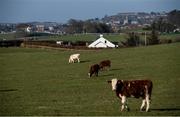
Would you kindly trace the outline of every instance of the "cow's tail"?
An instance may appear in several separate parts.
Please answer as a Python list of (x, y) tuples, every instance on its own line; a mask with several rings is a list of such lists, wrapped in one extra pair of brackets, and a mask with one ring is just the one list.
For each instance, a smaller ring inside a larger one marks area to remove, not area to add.
[(151, 100), (152, 90), (153, 88), (153, 84), (151, 80), (148, 88), (149, 100)]
[(146, 97), (148, 95), (149, 96), (149, 100), (151, 100), (151, 97), (153, 85), (152, 81), (150, 81), (146, 84), (148, 85), (145, 85), (145, 87)]

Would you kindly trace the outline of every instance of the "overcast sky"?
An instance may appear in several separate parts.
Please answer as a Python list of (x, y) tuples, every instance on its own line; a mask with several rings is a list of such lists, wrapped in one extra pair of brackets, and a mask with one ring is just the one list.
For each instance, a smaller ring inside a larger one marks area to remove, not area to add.
[(153, 11), (157, 12), (166, 11), (168, 12), (175, 9), (180, 9), (180, 0), (0, 0), (0, 23), (8, 23), (6, 22), (15, 23), (21, 22), (38, 21), (42, 21), (40, 22), (47, 21), (53, 21), (62, 23), (66, 23), (70, 18), (83, 20), (93, 18), (101, 18), (105, 16), (106, 15), (113, 15), (122, 12), (149, 12)]

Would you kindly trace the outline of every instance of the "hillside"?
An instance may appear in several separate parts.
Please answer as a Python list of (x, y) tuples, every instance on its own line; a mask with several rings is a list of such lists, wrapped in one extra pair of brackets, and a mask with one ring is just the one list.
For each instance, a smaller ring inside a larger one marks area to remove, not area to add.
[[(180, 115), (180, 94), (179, 89), (180, 79), (180, 53), (179, 51), (180, 43), (176, 43), (172, 44), (168, 44), (153, 46), (133, 48), (100, 50), (94, 51), (66, 51), (25, 48), (0, 48), (0, 99), (0, 115), (16, 115), (14, 116), (27, 115), (35, 116), (42, 115), (46, 115), (57, 116), (55, 115), (83, 116), (87, 115), (94, 116), (101, 116), (99, 115), (108, 116), (129, 116), (127, 115), (136, 116), (175, 116)], [(131, 109), (131, 112), (120, 112), (120, 101), (115, 95), (107, 81), (113, 78), (124, 79), (151, 79), (154, 83), (151, 106), (150, 105), (151, 111), (147, 113), (145, 112), (139, 112), (139, 108), (141, 104), (141, 100), (132, 98), (127, 101)], [(91, 64), (97, 63), (104, 59), (109, 59), (113, 62), (110, 71), (104, 71), (100, 72), (99, 77), (93, 77), (90, 79), (87, 74)], [(69, 55), (73, 53), (80, 53), (81, 63), (68, 64)]]

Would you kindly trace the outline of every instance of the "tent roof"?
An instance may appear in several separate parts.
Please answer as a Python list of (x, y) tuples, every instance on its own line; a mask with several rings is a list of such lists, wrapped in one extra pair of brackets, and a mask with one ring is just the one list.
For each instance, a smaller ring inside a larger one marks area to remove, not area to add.
[(104, 48), (111, 47), (115, 47), (115, 45), (103, 37), (103, 35), (100, 35), (100, 38), (95, 41), (88, 46), (88, 47), (92, 48), (90, 47), (94, 48), (92, 47), (97, 48)]

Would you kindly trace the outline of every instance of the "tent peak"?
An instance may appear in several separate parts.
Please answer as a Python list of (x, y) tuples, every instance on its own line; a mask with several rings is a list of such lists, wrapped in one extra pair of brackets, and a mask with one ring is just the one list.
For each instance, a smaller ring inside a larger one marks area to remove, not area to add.
[(100, 34), (100, 38), (103, 38), (103, 34)]

